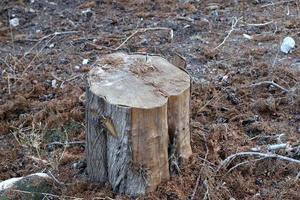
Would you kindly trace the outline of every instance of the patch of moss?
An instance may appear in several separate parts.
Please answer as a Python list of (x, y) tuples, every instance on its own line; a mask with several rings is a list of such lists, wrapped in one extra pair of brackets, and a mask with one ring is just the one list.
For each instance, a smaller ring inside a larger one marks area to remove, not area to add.
[(83, 125), (78, 122), (74, 121), (72, 121), (68, 122), (68, 123), (64, 125), (63, 129), (68, 133), (79, 133), (80, 131), (83, 127)]
[(45, 143), (57, 142), (61, 142), (63, 143), (66, 139), (66, 133), (71, 136), (80, 132), (83, 127), (79, 122), (74, 121), (70, 121), (67, 123), (62, 127), (54, 129), (47, 130), (44, 135), (44, 139)]

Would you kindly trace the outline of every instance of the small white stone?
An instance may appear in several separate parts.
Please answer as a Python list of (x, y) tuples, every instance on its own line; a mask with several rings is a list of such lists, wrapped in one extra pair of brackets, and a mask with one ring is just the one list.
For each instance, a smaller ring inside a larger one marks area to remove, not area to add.
[(251, 36), (247, 34), (243, 34), (243, 37), (250, 40), (253, 39), (253, 36)]
[(77, 70), (81, 69), (80, 68), (80, 66), (77, 65), (73, 67), (76, 69)]
[(73, 163), (72, 166), (72, 168), (77, 169), (78, 167), (78, 163)]
[(80, 12), (83, 14), (87, 14), (85, 13), (91, 12), (91, 8), (87, 8), (87, 9)]
[(57, 4), (58, 3), (52, 2), (50, 2), (48, 1), (49, 4), (52, 5), (56, 6)]
[(170, 39), (173, 40), (174, 34), (173, 29), (170, 29)]
[(54, 78), (51, 82), (52, 89), (53, 88), (57, 88), (57, 82)]
[(49, 45), (49, 48), (53, 48), (55, 45), (56, 44), (52, 43)]
[(227, 75), (226, 75), (222, 77), (222, 81), (224, 82), (228, 81), (229, 76)]
[(288, 53), (292, 52), (292, 51), (295, 47), (295, 40), (291, 37), (285, 37), (281, 45), (281, 51), (287, 54)]
[(9, 20), (9, 24), (13, 27), (15, 27), (19, 25), (19, 18), (14, 18)]
[(83, 59), (82, 64), (84, 65), (88, 64), (89, 60), (87, 59)]

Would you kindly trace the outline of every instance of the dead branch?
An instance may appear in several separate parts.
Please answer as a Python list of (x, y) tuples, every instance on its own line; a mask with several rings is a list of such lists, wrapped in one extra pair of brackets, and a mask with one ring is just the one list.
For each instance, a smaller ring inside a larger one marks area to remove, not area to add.
[(229, 37), (233, 31), (234, 31), (237, 24), (242, 18), (242, 17), (239, 18), (233, 17), (231, 28), (226, 36), (220, 44), (213, 49), (213, 51), (217, 49), (223, 45)]
[(300, 164), (300, 160), (299, 160), (284, 156), (272, 153), (268, 153), (252, 152), (241, 152), (239, 153), (233, 154), (228, 157), (224, 160), (223, 160), (218, 169), (218, 171), (223, 167), (225, 167), (233, 160), (237, 157), (250, 156), (256, 156), (266, 158), (275, 158), (277, 159), (286, 161), (298, 164)]
[[(205, 134), (202, 135), (202, 136), (204, 139), (206, 151), (205, 158), (203, 158), (199, 157), (199, 159), (205, 162), (213, 165), (212, 163), (207, 160), (207, 157), (209, 153), (208, 145), (207, 144), (207, 140)], [(197, 178), (195, 187), (191, 196), (190, 199), (193, 200), (198, 188), (201, 176), (201, 173), (200, 173), (202, 169), (202, 166), (199, 173), (199, 174)], [(212, 167), (210, 166), (209, 166), (210, 168)], [(201, 135), (200, 133), (199, 135)]]
[(224, 94), (219, 96), (217, 97), (218, 96), (214, 96), (209, 100), (199, 109), (198, 108), (198, 112), (200, 112), (213, 101), (217, 102), (218, 101), (226, 95)]
[(255, 24), (251, 23), (246, 23), (247, 26), (251, 26), (258, 27), (264, 26), (274, 23), (273, 21), (268, 21), (270, 22), (260, 23)]
[(40, 158), (38, 158), (34, 156), (26, 156), (29, 158), (38, 163), (40, 163), (44, 165), (48, 165), (50, 163), (46, 160), (44, 160)]
[(296, 0), (284, 0), (286, 1), (281, 1), (274, 3), (274, 2), (262, 5), (261, 8), (265, 8), (265, 7), (278, 5), (286, 3), (294, 2)]
[(285, 134), (280, 134), (276, 135), (258, 135), (254, 137), (250, 138), (250, 140), (254, 140), (260, 138), (269, 138), (276, 139), (278, 143), (282, 143), (282, 140), (281, 140), (284, 135), (285, 137)]
[(86, 44), (97, 50), (102, 50), (104, 49), (112, 51), (115, 49), (109, 47), (97, 45), (89, 42), (86, 43)]
[(194, 22), (195, 20), (189, 17), (179, 16), (177, 16), (176, 19), (178, 20), (182, 20), (190, 22)]
[(274, 68), (277, 61), (278, 56), (280, 52), (280, 50), (278, 47), (277, 52), (274, 59), (272, 63), (271, 69), (271, 73), (272, 73)]
[(8, 73), (7, 78), (8, 92), (9, 95), (11, 95), (11, 87), (10, 80), (11, 78), (9, 74)]
[(170, 31), (170, 38), (172, 41), (173, 37), (173, 29), (164, 27), (154, 27), (152, 28), (144, 28), (138, 29), (135, 31), (128, 37), (117, 47), (113, 49), (114, 51), (118, 50), (133, 37), (138, 33), (143, 33), (147, 31), (163, 30), (167, 30)]
[(69, 78), (65, 80), (62, 79), (55, 75), (54, 72), (51, 72), (51, 76), (58, 81), (62, 82), (65, 83), (63, 82), (68, 82), (73, 80), (79, 77), (83, 77), (85, 75), (76, 75), (72, 76)]
[(197, 178), (195, 187), (192, 194), (190, 198), (190, 200), (193, 200), (198, 188), (201, 176), (200, 173)]
[(266, 84), (269, 85), (273, 85), (273, 86), (278, 88), (282, 90), (287, 93), (289, 92), (289, 90), (281, 86), (273, 81), (262, 81), (262, 82), (251, 84), (250, 87), (254, 87)]
[(78, 97), (80, 102), (85, 102), (86, 100), (86, 93), (85, 92)]
[(206, 180), (205, 179), (203, 183), (206, 189), (205, 196), (204, 194), (203, 200), (207, 200), (206, 199), (210, 200), (209, 187), (207, 179)]
[[(207, 157), (209, 153), (207, 142), (207, 140), (205, 134), (203, 133), (204, 134), (198, 134), (203, 136), (201, 137), (203, 137), (206, 151), (205, 156), (204, 158), (199, 157), (199, 159), (210, 165), (214, 166), (214, 164), (208, 161), (207, 158)], [(203, 165), (200, 170), (199, 174), (196, 181), (196, 184), (190, 199), (193, 200), (197, 191), (197, 189), (198, 189), (201, 176), (201, 172), (203, 167)], [(210, 166), (208, 166), (212, 169), (214, 169)], [(208, 188), (207, 189), (208, 191)]]
[(128, 41), (135, 35), (141, 31), (142, 30), (137, 29), (139, 30), (137, 30), (134, 32), (122, 42), (119, 46), (114, 49), (114, 50), (118, 50), (119, 49)]
[(24, 56), (20, 59), (22, 59), (28, 54), (38, 45), (44, 40), (50, 37), (62, 35), (67, 34), (72, 34), (80, 32), (78, 31), (65, 31), (63, 32), (55, 32), (42, 37), (43, 38), (40, 38), (38, 42), (30, 48), (30, 50), (24, 54)]
[(152, 30), (152, 31), (159, 30), (169, 30), (170, 32), (170, 39), (172, 40), (174, 35), (173, 34), (173, 29), (164, 27), (155, 27), (151, 28), (142, 28), (138, 29), (135, 31), (123, 41), (120, 45), (115, 48), (108, 47), (104, 46), (100, 46), (92, 43), (86, 43), (96, 49), (100, 50), (105, 49), (113, 51), (117, 51), (118, 50), (123, 46), (132, 38), (137, 34), (140, 33), (144, 33), (144, 32)]
[(70, 196), (60, 196), (48, 193), (38, 192), (23, 191), (23, 190), (12, 189), (12, 191), (13, 191), (26, 194), (31, 194), (36, 193), (44, 195), (46, 197), (52, 197), (60, 199), (66, 199), (64, 198), (78, 200), (83, 200), (83, 198), (74, 197)]
[(216, 165), (206, 159), (202, 158), (203, 157), (198, 157), (199, 159), (200, 160), (207, 164), (206, 166), (207, 166), (211, 169), (213, 170), (215, 168), (212, 168), (216, 166)]
[(76, 145), (79, 144), (77, 145), (85, 144), (85, 141), (77, 141), (69, 142), (67, 141), (63, 143), (61, 142), (54, 142), (47, 144), (50, 145), (64, 145), (68, 147), (68, 146), (72, 145)]
[(54, 176), (50, 170), (49, 169), (47, 174), (50, 175), (53, 180), (60, 185), (63, 186), (66, 184), (60, 181)]
[(21, 60), (28, 54), (38, 45), (44, 40), (50, 37), (51, 37), (42, 48), (41, 48), (30, 62), (27, 67), (23, 71), (21, 76), (23, 76), (25, 73), (31, 66), (34, 61), (40, 54), (49, 43), (57, 36), (67, 34), (71, 34), (78, 33), (78, 31), (65, 31), (63, 32), (55, 32), (51, 34), (45, 36), (40, 39), (28, 52), (26, 52), (20, 60)]
[(246, 161), (239, 163), (228, 170), (226, 174), (228, 174), (235, 169), (242, 165), (252, 162), (254, 162), (265, 159), (266, 158), (258, 158), (260, 159), (249, 160), (251, 161)]
[(290, 147), (291, 146), (287, 143), (283, 143), (281, 144), (276, 144), (264, 146), (262, 146), (251, 148), (251, 151), (258, 152), (262, 151), (263, 150), (272, 151), (282, 149), (286, 149)]

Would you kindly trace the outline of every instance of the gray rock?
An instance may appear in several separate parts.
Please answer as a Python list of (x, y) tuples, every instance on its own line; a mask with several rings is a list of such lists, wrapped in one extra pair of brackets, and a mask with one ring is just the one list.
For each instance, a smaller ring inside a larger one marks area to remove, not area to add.
[(10, 26), (15, 27), (19, 25), (19, 18), (12, 18), (14, 19), (10, 19), (9, 22)]
[(36, 173), (23, 177), (13, 178), (0, 182), (0, 200), (12, 199), (16, 199), (27, 200), (31, 199), (36, 200), (45, 198), (45, 194), (57, 194), (57, 190), (54, 187), (54, 182), (52, 178), (46, 174), (44, 173)]
[(291, 37), (285, 37), (281, 45), (281, 51), (287, 54), (291, 52), (292, 52), (292, 51), (295, 47), (295, 40)]

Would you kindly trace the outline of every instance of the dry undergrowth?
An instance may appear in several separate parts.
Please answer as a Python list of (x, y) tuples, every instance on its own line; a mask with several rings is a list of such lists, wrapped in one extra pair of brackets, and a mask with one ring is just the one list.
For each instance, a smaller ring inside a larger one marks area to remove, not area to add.
[[(300, 156), (299, 150), (300, 94), (299, 48), (290, 54), (285, 55), (278, 51), (280, 43), (285, 36), (290, 35), (299, 43), (299, 1), (240, 1), (220, 1), (187, 1), (180, 3), (174, 1), (150, 2), (122, 1), (118, 2), (106, 1), (99, 5), (96, 1), (79, 2), (75, 1), (66, 6), (62, 1), (56, 7), (44, 1), (37, 1), (32, 5), (27, 1), (22, 2), (6, 1), (0, 2), (0, 33), (1, 50), (0, 63), (1, 71), (0, 90), (0, 180), (49, 169), (57, 179), (67, 184), (67, 189), (62, 191), (63, 194), (85, 198), (110, 196), (116, 198), (127, 198), (113, 193), (109, 186), (103, 186), (86, 182), (83, 168), (75, 169), (71, 165), (84, 160), (84, 146), (81, 142), (85, 140), (84, 125), (84, 102), (78, 98), (84, 94), (85, 84), (83, 77), (90, 69), (98, 55), (109, 53), (116, 49), (133, 52), (145, 52), (161, 54), (165, 57), (177, 52), (187, 58), (189, 71), (194, 81), (191, 105), (191, 122), (193, 155), (187, 163), (182, 166), (180, 173), (167, 182), (161, 184), (156, 191), (148, 195), (145, 199), (225, 199), (299, 199), (299, 165), (293, 162), (261, 156), (256, 152), (251, 155), (238, 155), (224, 163), (229, 156), (242, 152), (252, 152), (256, 148), (263, 154), (274, 154), (298, 160)], [(7, 23), (10, 12), (16, 12), (23, 21), (19, 27), (10, 28)], [(40, 24), (42, 32), (31, 35), (32, 31), (30, 24)], [(269, 146), (284, 143), (284, 148), (270, 150)], [(89, 58), (91, 66), (80, 64), (83, 58)], [(93, 13), (88, 15), (80, 12), (90, 6)], [(28, 12), (30, 6), (36, 10), (37, 14)], [(138, 27), (159, 27), (156, 29), (143, 29)], [(104, 64), (117, 65), (118, 61)], [(49, 47), (53, 42), (54, 48)]]

